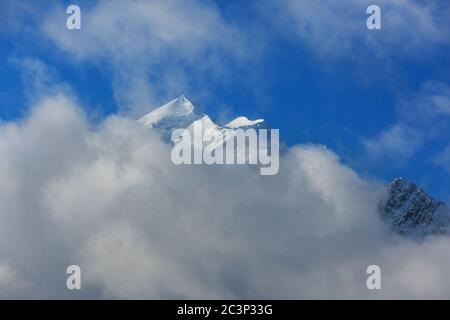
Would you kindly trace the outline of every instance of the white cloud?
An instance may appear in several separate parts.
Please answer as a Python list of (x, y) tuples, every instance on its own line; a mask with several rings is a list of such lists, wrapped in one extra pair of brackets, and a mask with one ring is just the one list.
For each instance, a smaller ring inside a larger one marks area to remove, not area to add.
[(403, 162), (407, 160), (417, 152), (423, 144), (424, 139), (420, 131), (403, 123), (398, 123), (393, 125), (384, 131), (377, 137), (374, 139), (364, 139), (363, 142), (365, 148), (370, 158), (374, 159), (387, 158), (398, 161)]
[[(446, 258), (449, 238), (430, 238), (421, 244), (398, 238), (387, 231), (378, 216), (378, 205), (385, 191), (378, 183), (364, 179), (342, 163), (334, 153), (322, 146), (306, 145), (292, 147), (282, 158), (279, 175), (263, 178), (251, 167), (229, 166), (174, 166), (170, 160), (170, 148), (137, 122), (115, 115), (96, 126), (89, 123), (77, 104), (68, 95), (57, 94), (39, 101), (24, 121), (0, 124), (0, 290), (7, 297), (36, 297), (204, 298), (365, 298), (450, 297), (450, 285), (447, 275), (450, 261)], [(189, 64), (222, 74), (222, 58), (240, 60), (251, 52), (241, 31), (224, 19), (214, 5), (198, 1), (135, 1), (130, 4), (119, 1), (102, 1), (84, 11), (82, 32), (72, 32), (62, 28), (66, 10), (52, 8), (43, 27), (46, 35), (72, 58), (97, 61), (114, 72), (115, 92), (119, 104), (138, 112), (152, 106), (156, 96), (166, 91), (171, 94), (187, 82), (185, 69)], [(356, 39), (379, 51), (375, 39), (365, 33), (365, 7), (360, 3), (303, 1), (290, 3), (287, 11), (289, 29), (322, 55), (342, 53), (354, 46)], [(375, 154), (391, 151), (407, 158), (438, 130), (427, 130), (426, 138), (422, 138), (424, 126), (448, 114), (448, 93), (443, 85), (437, 91), (422, 91), (417, 103), (399, 105), (399, 119), (376, 139), (366, 141), (367, 149)], [(433, 7), (423, 7), (412, 0), (385, 4), (394, 14), (383, 15), (385, 29), (394, 28), (395, 32), (382, 35), (381, 43), (407, 51), (428, 44), (447, 42), (437, 24)], [(65, 271), (68, 264), (79, 264), (82, 269), (82, 293), (78, 295), (65, 289)], [(365, 268), (371, 264), (381, 265), (383, 274), (382, 292), (367, 291)], [(44, 64), (28, 58), (22, 65), (35, 74), (38, 86), (46, 74)], [(158, 74), (158, 84), (152, 80), (162, 64), (168, 76)], [(46, 85), (35, 89), (42, 95), (49, 91)], [(410, 29), (411, 21), (418, 22), (418, 30)], [(420, 109), (431, 108), (425, 117)], [(362, 10), (353, 11), (352, 3)]]
[(434, 158), (435, 163), (443, 167), (446, 171), (450, 173), (450, 144), (446, 146), (443, 151), (442, 151)]
[(366, 24), (367, 17), (366, 10), (369, 5), (374, 4), (373, 1), (363, 0), (341, 1), (337, 0), (323, 1), (308, 0), (302, 1), (291, 0), (283, 2), (265, 1), (260, 7), (267, 17), (277, 23), (281, 32), (291, 38), (296, 39), (309, 46), (312, 51), (323, 57), (348, 56), (354, 58), (363, 53), (368, 53), (376, 57), (384, 57), (401, 53), (418, 57), (430, 50), (434, 46), (442, 44), (449, 44), (448, 29), (448, 22), (445, 18), (449, 9), (445, 4), (437, 2), (424, 2), (412, 0), (387, 1), (383, 0), (375, 2), (381, 7), (382, 17), (382, 29), (377, 31), (371, 31), (367, 29)]
[(435, 141), (441, 139), (446, 139), (449, 128), (448, 123), (450, 112), (450, 87), (446, 84), (434, 82), (428, 82), (422, 85), (419, 91), (406, 97), (401, 98), (396, 106), (397, 112), (397, 121), (381, 132), (377, 137), (369, 139), (366, 138), (362, 140), (364, 146), (369, 156), (374, 159), (380, 159), (384, 158), (403, 162), (408, 160), (420, 150), (425, 143)]
[(19, 276), (17, 271), (8, 263), (0, 260), (0, 299), (10, 299), (19, 298), (26, 295), (32, 298), (34, 294), (32, 285), (26, 281)]
[(81, 6), (82, 14), (82, 29), (78, 31), (68, 30), (62, 26), (61, 21), (66, 21), (65, 8), (57, 6), (50, 10), (42, 27), (44, 35), (66, 53), (68, 60), (95, 61), (105, 68), (112, 68), (114, 77), (114, 93), (120, 107), (136, 116), (149, 111), (162, 98), (169, 98), (181, 94), (187, 88), (192, 88), (195, 79), (189, 71), (189, 66), (195, 65), (195, 72), (206, 73), (209, 77), (213, 74), (223, 77), (227, 72), (224, 61), (238, 62), (242, 59), (248, 58), (251, 53), (251, 47), (247, 45), (244, 35), (240, 30), (225, 19), (213, 3), (195, 0), (183, 1), (176, 0), (162, 1), (148, 1), (138, 0), (130, 2), (115, 1), (99, 1), (94, 4)]
[[(77, 106), (69, 97), (60, 95), (43, 100), (34, 107), (29, 117), (20, 123), (1, 123), (0, 131), (0, 258), (9, 263), (2, 281), (8, 285), (11, 276), (27, 280), (29, 288), (18, 292), (21, 297), (37, 296), (55, 298), (80, 296), (65, 289), (65, 269), (70, 263), (82, 266), (82, 297), (157, 298), (358, 298), (436, 296), (448, 297), (450, 286), (446, 272), (450, 262), (444, 258), (449, 238), (426, 240), (424, 244), (402, 240), (389, 233), (379, 219), (378, 206), (385, 189), (375, 182), (365, 180), (340, 162), (337, 156), (325, 147), (310, 145), (292, 147), (282, 158), (279, 175), (262, 178), (256, 169), (246, 166), (174, 166), (170, 160), (170, 148), (137, 122), (114, 116), (93, 128)], [(385, 280), (381, 293), (365, 289), (366, 267), (371, 264), (381, 265)], [(433, 275), (416, 280), (422, 267), (418, 258), (422, 252), (427, 256), (425, 268)]]

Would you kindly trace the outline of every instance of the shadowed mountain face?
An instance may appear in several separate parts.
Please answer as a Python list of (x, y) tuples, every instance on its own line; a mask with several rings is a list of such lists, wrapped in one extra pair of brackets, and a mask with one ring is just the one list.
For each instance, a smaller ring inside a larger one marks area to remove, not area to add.
[[(219, 147), (224, 147), (231, 141), (236, 138), (238, 128), (244, 130), (262, 128), (264, 120), (262, 119), (251, 120), (244, 116), (239, 117), (226, 124), (217, 124), (206, 114), (194, 105), (183, 95), (155, 109), (137, 121), (159, 133), (163, 141), (171, 143), (172, 139), (171, 134), (177, 129), (186, 129), (193, 137), (195, 133), (194, 127), (201, 124), (202, 136), (201, 141), (193, 141), (195, 147), (208, 147), (214, 151)], [(250, 147), (248, 140), (245, 140), (245, 150), (238, 150), (237, 143), (232, 143), (236, 157), (244, 162), (246, 158), (251, 158), (256, 163), (257, 161), (248, 150)], [(260, 151), (270, 150), (272, 144), (268, 143), (262, 147)], [(181, 141), (177, 136), (172, 142), (177, 143)], [(267, 132), (267, 136), (270, 142), (271, 133)], [(259, 134), (256, 130), (255, 135)]]
[(383, 215), (389, 222), (395, 231), (402, 235), (412, 237), (420, 238), (428, 235), (445, 234), (449, 234), (450, 216), (450, 210), (445, 204), (432, 198), (421, 188), (412, 182), (402, 178), (396, 178), (388, 187), (388, 198), (383, 209)]

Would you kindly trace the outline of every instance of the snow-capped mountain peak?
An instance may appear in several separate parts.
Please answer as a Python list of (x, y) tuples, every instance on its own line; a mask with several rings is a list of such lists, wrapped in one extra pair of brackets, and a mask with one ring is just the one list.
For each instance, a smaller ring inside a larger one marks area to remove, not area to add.
[(171, 125), (182, 125), (188, 124), (204, 116), (204, 114), (196, 108), (194, 106), (183, 94), (181, 96), (157, 108), (144, 116), (138, 120), (140, 122), (147, 126), (153, 127), (164, 124)]
[(396, 232), (405, 236), (420, 237), (435, 234), (448, 234), (450, 225), (450, 209), (443, 203), (434, 199), (414, 183), (404, 178), (398, 178), (388, 185), (388, 198), (384, 207), (383, 214), (388, 220)]
[(241, 116), (226, 124), (226, 127), (232, 128), (236, 128), (247, 127), (257, 125), (263, 122), (264, 120), (262, 119), (250, 120), (246, 117), (245, 116)]
[[(239, 117), (225, 125), (221, 125), (216, 123), (206, 114), (199, 109), (183, 95), (155, 109), (138, 120), (140, 122), (153, 130), (159, 134), (163, 140), (168, 142), (172, 140), (172, 133), (177, 129), (185, 129), (189, 131), (191, 136), (195, 136), (195, 128), (202, 127), (202, 141), (193, 140), (194, 147), (203, 147), (207, 145), (214, 150), (218, 147), (227, 145), (229, 139), (233, 139), (237, 133), (236, 129), (240, 128), (247, 129), (253, 127), (258, 128), (264, 119), (250, 120), (244, 116)], [(243, 152), (238, 152), (236, 143), (235, 147), (234, 145), (236, 157), (242, 160), (247, 157), (251, 158), (254, 153), (250, 153), (247, 149)], [(250, 147), (247, 140), (245, 140), (246, 146)], [(270, 143), (266, 148), (270, 150)], [(177, 139), (174, 143), (179, 143)]]
[(202, 112), (199, 108), (195, 107), (193, 103), (183, 95), (155, 109), (138, 120), (138, 121), (151, 128), (155, 128), (166, 140), (170, 138), (172, 131), (176, 129), (187, 129), (192, 131), (194, 124), (200, 121), (205, 134), (205, 140), (214, 140), (221, 137), (223, 135), (226, 128), (236, 129), (239, 128), (247, 128), (253, 126), (257, 126), (264, 121), (263, 119), (251, 120), (244, 116), (239, 117), (225, 125), (220, 125), (214, 122), (209, 116)]

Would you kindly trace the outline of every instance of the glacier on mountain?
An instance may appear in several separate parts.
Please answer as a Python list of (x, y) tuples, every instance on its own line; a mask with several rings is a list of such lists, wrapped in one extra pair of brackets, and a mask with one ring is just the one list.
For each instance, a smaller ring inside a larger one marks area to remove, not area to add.
[[(206, 147), (213, 150), (219, 147), (226, 147), (229, 143), (233, 143), (234, 153), (238, 163), (256, 163), (259, 155), (266, 153), (272, 154), (271, 147), (273, 143), (271, 130), (268, 131), (264, 138), (268, 139), (271, 143), (260, 144), (259, 139), (255, 144), (246, 139), (244, 140), (245, 148), (238, 148), (239, 144), (229, 140), (237, 138), (239, 134), (238, 129), (246, 130), (252, 128), (256, 129), (260, 128), (264, 120), (262, 119), (251, 120), (244, 116), (239, 117), (231, 121), (225, 125), (216, 124), (210, 117), (194, 105), (183, 95), (155, 109), (138, 120), (138, 121), (159, 133), (164, 141), (177, 143), (181, 141), (177, 138), (173, 141), (171, 136), (174, 131), (178, 129), (185, 129), (189, 132), (191, 136), (195, 136), (194, 128), (202, 127), (202, 137), (201, 141), (194, 139), (193, 144), (194, 148), (202, 149)], [(258, 131), (255, 136), (260, 133)]]
[(176, 129), (185, 129), (192, 130), (195, 122), (200, 121), (202, 124), (205, 133), (204, 140), (211, 141), (223, 136), (224, 129), (229, 128), (236, 129), (240, 128), (257, 127), (264, 121), (263, 119), (251, 120), (245, 117), (239, 117), (231, 121), (225, 125), (216, 124), (210, 117), (192, 104), (192, 102), (183, 95), (155, 109), (138, 120), (138, 121), (151, 128), (154, 128), (163, 135), (166, 140), (170, 138), (171, 133)]

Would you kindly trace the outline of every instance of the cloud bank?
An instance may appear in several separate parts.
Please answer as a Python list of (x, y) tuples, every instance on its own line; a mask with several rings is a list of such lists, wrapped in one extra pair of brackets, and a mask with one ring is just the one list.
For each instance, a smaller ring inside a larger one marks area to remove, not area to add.
[[(34, 105), (29, 116), (21, 122), (0, 124), (0, 291), (4, 297), (79, 298), (382, 298), (450, 297), (450, 281), (446, 275), (450, 262), (446, 253), (450, 240), (444, 237), (431, 238), (422, 243), (405, 240), (390, 233), (379, 219), (378, 206), (385, 189), (378, 183), (362, 178), (342, 163), (334, 153), (322, 146), (312, 145), (293, 146), (282, 156), (279, 175), (263, 178), (256, 169), (248, 166), (174, 166), (170, 160), (170, 147), (138, 122), (114, 115), (97, 125), (90, 124), (73, 98), (65, 95), (55, 95), (41, 100)], [(82, 291), (74, 293), (65, 288), (66, 266), (77, 263), (82, 268)], [(366, 289), (366, 267), (377, 263), (382, 269), (382, 290), (376, 292)]]
[[(446, 298), (450, 298), (448, 237), (431, 237), (420, 243), (400, 238), (390, 232), (379, 218), (378, 207), (384, 196), (384, 186), (358, 175), (325, 146), (300, 145), (289, 148), (282, 157), (279, 175), (263, 178), (255, 168), (244, 166), (174, 166), (170, 160), (170, 147), (136, 121), (119, 116), (112, 116), (97, 124), (90, 123), (75, 99), (59, 87), (54, 87), (44, 64), (35, 59), (25, 59), (21, 64), (26, 69), (27, 91), (40, 97), (26, 118), (17, 122), (0, 122), (0, 298)], [(278, 24), (276, 36), (285, 33), (321, 57), (339, 57), (350, 52), (372, 52), (380, 58), (402, 55), (420, 56), (441, 45), (448, 45), (447, 8), (418, 1), (381, 1), (383, 28), (381, 33), (369, 33), (365, 27), (367, 1), (326, 1), (287, 1), (284, 8), (275, 3), (263, 3), (249, 29), (223, 16), (215, 5), (202, 1), (135, 1), (130, 3), (121, 1), (99, 1), (82, 10), (83, 28), (79, 33), (64, 29), (65, 7), (52, 6), (39, 26), (43, 39), (52, 41), (72, 62), (95, 63), (111, 71), (116, 101), (123, 114), (141, 114), (150, 110), (154, 101), (195, 84), (192, 68), (209, 81), (211, 74), (222, 77), (233, 64), (256, 60), (259, 47), (270, 46), (270, 39), (258, 34), (249, 41), (247, 34), (263, 25)], [(438, 133), (429, 124), (448, 117), (448, 87), (439, 84), (423, 88), (418, 96), (404, 99), (398, 108), (398, 120), (377, 137), (365, 140), (366, 150), (375, 157), (386, 151), (401, 150), (400, 157), (408, 158)], [(65, 268), (70, 264), (79, 264), (82, 270), (82, 292), (67, 291)], [(372, 264), (380, 265), (382, 272), (382, 291), (369, 291), (366, 287), (366, 267)], [(1, 3), (9, 18), (23, 11), (21, 4)], [(7, 18), (8, 30), (22, 30), (20, 25)], [(436, 161), (448, 165), (449, 152), (445, 151)]]

